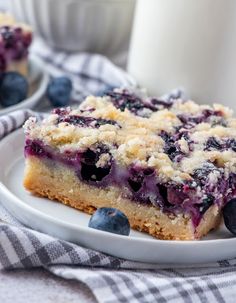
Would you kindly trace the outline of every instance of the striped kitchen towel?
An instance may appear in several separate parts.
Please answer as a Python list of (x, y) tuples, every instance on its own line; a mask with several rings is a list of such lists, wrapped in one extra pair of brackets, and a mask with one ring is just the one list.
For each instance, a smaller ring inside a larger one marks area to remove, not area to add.
[[(221, 303), (226, 302), (235, 302), (236, 265), (236, 259), (233, 260), (208, 264), (200, 264), (196, 267), (190, 266), (147, 264), (124, 260), (117, 258), (61, 240), (52, 237), (23, 227), (17, 221), (17, 226), (9, 224), (0, 224), (0, 267), (6, 270), (24, 268), (43, 267), (58, 276), (68, 279), (74, 279), (86, 284), (96, 298), (98, 302), (110, 303), (123, 302), (131, 303), (170, 302), (217, 302)], [(0, 214), (11, 220), (11, 216), (2, 207)], [(16, 223), (14, 218), (12, 218), (14, 223)]]

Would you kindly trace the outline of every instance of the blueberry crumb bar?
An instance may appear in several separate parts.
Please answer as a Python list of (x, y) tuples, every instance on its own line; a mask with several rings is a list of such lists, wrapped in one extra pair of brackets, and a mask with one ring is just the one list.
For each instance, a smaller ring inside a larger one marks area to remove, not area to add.
[(31, 117), (25, 124), (24, 128), (26, 136), (25, 147), (26, 169), (25, 167), (24, 185), (26, 189), (37, 195), (47, 197), (88, 213), (93, 213), (97, 208), (106, 206), (118, 208), (126, 214), (133, 228), (150, 234), (160, 239), (191, 240), (200, 238), (219, 225), (222, 207), (236, 194), (236, 119), (232, 117), (232, 111), (221, 105), (215, 103), (212, 107), (205, 105), (198, 105), (192, 101), (174, 100), (165, 101), (154, 98), (142, 98), (126, 90), (115, 90), (102, 97), (89, 96), (77, 109), (65, 108), (56, 109), (40, 123)]
[(11, 71), (15, 71), (20, 73), (26, 77), (28, 73), (28, 66), (27, 62), (28, 52), (29, 47), (32, 41), (32, 33), (31, 29), (28, 25), (16, 22), (12, 16), (0, 12), (0, 72)]

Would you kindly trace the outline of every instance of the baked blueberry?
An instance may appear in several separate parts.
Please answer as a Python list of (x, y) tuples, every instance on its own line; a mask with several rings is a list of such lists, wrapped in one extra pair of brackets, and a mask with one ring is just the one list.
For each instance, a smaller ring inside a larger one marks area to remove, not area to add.
[(220, 143), (215, 137), (209, 137), (206, 143), (206, 148), (204, 149), (209, 150), (215, 149), (217, 150), (221, 150), (222, 147)]
[[(84, 181), (89, 183), (96, 184), (99, 186), (105, 185), (109, 180), (107, 179), (108, 175), (110, 175), (112, 168), (112, 157), (107, 146), (100, 144), (95, 147), (95, 145), (92, 149), (88, 149), (81, 154), (80, 156), (81, 168), (79, 173), (78, 174), (79, 178)], [(102, 165), (104, 166), (97, 165), (97, 163), (103, 154), (106, 154), (107, 160), (108, 161)]]
[(71, 96), (72, 90), (72, 83), (70, 79), (66, 77), (62, 76), (64, 77), (59, 77), (52, 79), (48, 86), (47, 91), (47, 96), (53, 107), (61, 107), (66, 106), (69, 104)]
[(211, 194), (207, 194), (209, 195), (205, 195), (207, 196), (203, 198), (202, 203), (198, 205), (200, 213), (203, 214), (209, 209), (214, 202), (214, 198)]
[(129, 92), (125, 90), (122, 91), (124, 92), (120, 92), (110, 91), (105, 94), (110, 97), (112, 102), (115, 107), (119, 109), (123, 112), (126, 108), (127, 109), (134, 114), (140, 116), (146, 116), (145, 112), (147, 112), (150, 114), (158, 110), (157, 106), (152, 103), (153, 102), (147, 102), (134, 94)]
[(180, 120), (183, 124), (197, 124), (205, 122), (209, 122), (209, 120), (212, 116), (217, 117), (221, 116), (223, 114), (219, 111), (215, 111), (207, 109), (206, 109), (196, 115), (186, 114), (187, 113), (177, 115)]
[(91, 123), (95, 121), (95, 118), (90, 117), (86, 117), (77, 115), (60, 115), (58, 119), (58, 123), (64, 122), (78, 126), (85, 127), (89, 127)]
[(90, 219), (89, 223), (89, 227), (92, 228), (105, 231), (112, 233), (129, 236), (130, 230), (130, 225), (128, 220), (125, 214), (119, 210), (115, 208), (102, 207), (102, 208), (97, 209)]
[[(113, 125), (118, 125), (118, 123), (116, 121), (112, 120), (99, 118), (87, 117), (76, 115), (60, 115), (58, 119), (58, 123), (64, 122), (78, 126), (82, 127), (86, 127), (99, 128), (100, 126), (108, 124)], [(57, 112), (55, 111), (54, 111), (55, 113)]]
[(194, 170), (193, 175), (194, 179), (197, 183), (202, 185), (202, 186), (206, 185), (206, 184), (209, 179), (209, 175), (214, 172), (218, 174), (222, 173), (222, 169), (221, 168), (217, 168), (214, 164), (210, 162), (205, 162), (202, 167)]
[(22, 101), (27, 97), (28, 89), (28, 83), (25, 77), (22, 75), (16, 72), (6, 72), (2, 74), (0, 82), (0, 102), (2, 106), (6, 107), (14, 105)]
[(232, 199), (227, 203), (223, 209), (223, 216), (225, 225), (227, 228), (232, 234), (236, 235), (236, 198)]
[(143, 185), (144, 176), (140, 174), (140, 175), (135, 174), (137, 175), (133, 175), (128, 179), (128, 183), (130, 187), (134, 192), (138, 192), (141, 189)]
[(228, 140), (228, 142), (226, 144), (228, 148), (231, 148), (235, 153), (236, 151), (236, 140), (235, 139), (232, 139)]

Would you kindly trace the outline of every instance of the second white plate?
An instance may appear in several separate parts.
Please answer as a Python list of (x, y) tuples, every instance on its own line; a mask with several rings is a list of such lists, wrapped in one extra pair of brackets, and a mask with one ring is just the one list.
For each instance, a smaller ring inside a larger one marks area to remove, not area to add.
[(24, 224), (38, 230), (55, 236), (59, 238), (77, 243), (81, 245), (119, 257), (131, 260), (152, 263), (178, 263), (187, 264), (201, 263), (233, 258), (236, 257), (236, 238), (233, 238), (224, 226), (210, 234), (200, 241), (167, 241), (155, 239), (144, 233), (137, 232), (132, 230), (129, 237), (117, 235), (88, 228), (88, 223), (90, 216), (84, 213), (50, 200), (33, 196), (26, 191), (22, 184), (23, 180), (24, 160), (23, 154), (24, 140), (23, 130), (18, 130), (5, 138), (0, 143), (0, 202), (19, 220)]

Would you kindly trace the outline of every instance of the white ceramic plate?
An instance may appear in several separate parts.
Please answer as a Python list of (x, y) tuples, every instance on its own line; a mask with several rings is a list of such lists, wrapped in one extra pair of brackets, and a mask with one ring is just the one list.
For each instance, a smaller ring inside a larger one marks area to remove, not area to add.
[(24, 163), (23, 153), (24, 137), (22, 130), (17, 130), (0, 142), (0, 201), (13, 215), (26, 225), (38, 230), (55, 236), (59, 238), (74, 242), (90, 248), (123, 258), (138, 261), (154, 263), (198, 263), (214, 261), (236, 257), (236, 241), (223, 226), (218, 230), (209, 234), (207, 237), (200, 241), (167, 241), (155, 239), (143, 233), (132, 231), (129, 237), (117, 235), (88, 228), (88, 221), (90, 216), (59, 203), (50, 201), (46, 199), (33, 196), (26, 191), (22, 186)]
[(24, 109), (29, 108), (33, 108), (40, 100), (44, 94), (46, 90), (48, 82), (49, 82), (49, 76), (44, 68), (43, 69), (43, 64), (41, 60), (34, 56), (30, 56), (29, 59), (29, 75), (28, 79), (30, 88), (29, 90), (29, 94), (28, 98), (15, 105), (4, 108), (0, 106), (0, 115), (3, 115), (16, 110)]

